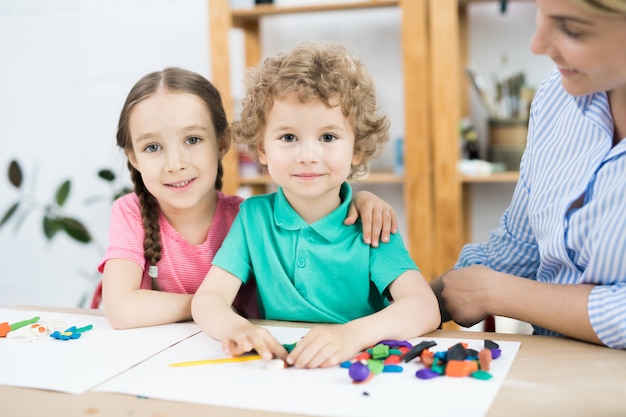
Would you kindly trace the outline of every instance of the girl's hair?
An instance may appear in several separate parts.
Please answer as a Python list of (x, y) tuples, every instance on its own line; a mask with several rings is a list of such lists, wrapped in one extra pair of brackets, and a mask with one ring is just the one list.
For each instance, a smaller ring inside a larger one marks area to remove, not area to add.
[(603, 14), (618, 15), (622, 15), (626, 16), (626, 0), (571, 0), (569, 1), (587, 10)]
[(246, 147), (249, 153), (258, 160), (258, 149), (263, 137), (266, 124), (266, 118), (273, 105), (274, 99), (279, 99), (295, 91), (302, 103), (317, 98), (329, 106), (332, 99), (338, 97), (342, 112), (350, 120), (355, 136), (354, 152), (363, 156), (360, 164), (352, 168), (349, 178), (364, 174), (367, 170), (367, 161), (379, 154), (382, 149), (382, 144), (389, 140), (389, 121), (387, 116), (378, 114), (376, 91), (373, 79), (364, 64), (350, 54), (340, 42), (320, 41), (322, 42), (302, 42), (290, 50), (265, 59), (257, 66), (248, 72), (247, 81), (247, 93), (242, 102), (241, 120), (233, 124), (233, 139)]
[[(197, 73), (179, 68), (167, 68), (162, 71), (150, 73), (141, 78), (133, 87), (129, 93), (122, 109), (119, 120), (117, 134), (117, 145), (128, 155), (134, 151), (129, 126), (130, 114), (136, 105), (159, 91), (177, 92), (194, 94), (204, 101), (211, 116), (216, 137), (219, 141), (229, 134), (229, 124), (224, 110), (219, 92), (215, 86), (205, 78)], [(154, 289), (158, 289), (156, 282), (156, 265), (161, 257), (161, 250), (158, 201), (146, 188), (140, 172), (128, 161), (127, 165), (134, 185), (135, 192), (139, 198), (144, 230), (144, 256), (148, 265)], [(216, 190), (221, 190), (222, 186), (223, 167), (220, 159), (215, 184)]]

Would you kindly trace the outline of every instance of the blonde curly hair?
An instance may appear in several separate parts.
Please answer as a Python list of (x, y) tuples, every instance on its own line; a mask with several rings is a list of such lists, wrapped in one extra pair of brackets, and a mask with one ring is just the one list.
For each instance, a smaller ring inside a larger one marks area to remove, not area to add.
[(594, 12), (603, 14), (618, 15), (626, 15), (626, 0), (568, 0), (578, 6), (584, 9)]
[(279, 53), (263, 60), (247, 73), (247, 91), (242, 103), (241, 116), (240, 121), (234, 122), (232, 128), (234, 141), (242, 146), (258, 161), (258, 149), (263, 139), (267, 115), (273, 105), (274, 99), (279, 99), (293, 92), (297, 93), (301, 102), (318, 99), (330, 107), (330, 100), (339, 97), (339, 105), (344, 115), (350, 120), (355, 136), (354, 152), (361, 155), (361, 164), (352, 167), (349, 179), (367, 173), (367, 162), (381, 152), (383, 144), (389, 140), (389, 131), (390, 123), (387, 116), (378, 113), (377, 98), (374, 82), (365, 65), (348, 52), (347, 48), (339, 42), (323, 41), (314, 42), (308, 41), (299, 44), (289, 51)]

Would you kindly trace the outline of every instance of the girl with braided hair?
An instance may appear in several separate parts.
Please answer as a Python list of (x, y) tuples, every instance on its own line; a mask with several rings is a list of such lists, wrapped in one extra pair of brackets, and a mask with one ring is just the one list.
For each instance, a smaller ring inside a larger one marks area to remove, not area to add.
[[(191, 299), (211, 267), (213, 259), (239, 210), (240, 196), (225, 196), (221, 191), (223, 170), (221, 161), (231, 145), (231, 132), (218, 90), (207, 79), (196, 73), (178, 68), (168, 68), (162, 71), (150, 73), (139, 80), (131, 90), (121, 111), (117, 134), (117, 144), (126, 154), (135, 192), (126, 195), (113, 202), (108, 247), (97, 269), (104, 275), (91, 307), (97, 307), (101, 293), (105, 315), (113, 328), (131, 328), (191, 320)], [(360, 212), (363, 223), (363, 239), (377, 246), (379, 237), (385, 242), (397, 227), (396, 215), (390, 205), (368, 192), (362, 192), (353, 199), (354, 206), (346, 219), (346, 224), (354, 224)], [(234, 306), (240, 314), (250, 318), (258, 318), (255, 283), (242, 287)]]

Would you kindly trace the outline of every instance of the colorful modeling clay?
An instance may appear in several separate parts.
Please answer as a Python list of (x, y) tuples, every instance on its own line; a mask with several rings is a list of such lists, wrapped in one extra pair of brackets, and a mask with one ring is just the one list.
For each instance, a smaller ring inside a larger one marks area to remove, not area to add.
[(56, 331), (50, 334), (50, 337), (60, 340), (65, 340), (76, 339), (80, 338), (83, 332), (93, 329), (93, 325), (88, 325), (81, 328), (76, 328), (76, 326), (71, 327), (62, 332)]
[(400, 365), (402, 361), (406, 363), (418, 358), (424, 368), (416, 371), (416, 377), (425, 380), (444, 375), (451, 377), (463, 377), (470, 376), (476, 379), (483, 380), (489, 379), (493, 376), (489, 373), (490, 362), (500, 356), (501, 352), (498, 344), (490, 340), (485, 340), (483, 349), (479, 351), (468, 348), (468, 344), (464, 342), (457, 343), (445, 351), (433, 352), (429, 349), (437, 345), (435, 341), (424, 341), (412, 346), (409, 342), (385, 340), (355, 356), (353, 360), (344, 362), (341, 366), (349, 369), (349, 375), (354, 383), (363, 383), (368, 381), (375, 375), (382, 372), (402, 372), (404, 368)]
[(8, 322), (4, 322), (0, 323), (0, 337), (6, 337), (9, 332), (13, 331), (25, 326), (36, 323), (40, 319), (39, 315), (30, 319), (13, 323), (14, 324), (9, 324)]

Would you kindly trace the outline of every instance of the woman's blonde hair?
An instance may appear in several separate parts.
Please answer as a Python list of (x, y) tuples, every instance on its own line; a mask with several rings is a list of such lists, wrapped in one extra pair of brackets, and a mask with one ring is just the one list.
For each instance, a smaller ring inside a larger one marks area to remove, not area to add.
[(568, 0), (572, 3), (584, 9), (594, 12), (603, 14), (618, 15), (626, 15), (626, 0)]
[(258, 148), (262, 141), (266, 125), (266, 118), (273, 105), (274, 100), (295, 92), (303, 103), (316, 98), (329, 106), (332, 99), (339, 98), (339, 105), (345, 117), (349, 119), (355, 135), (354, 153), (361, 155), (361, 164), (352, 167), (349, 179), (367, 172), (367, 161), (379, 154), (383, 144), (389, 140), (389, 131), (390, 123), (387, 116), (378, 113), (377, 97), (373, 79), (364, 64), (350, 54), (340, 42), (320, 41), (318, 42), (302, 42), (289, 51), (266, 58), (258, 65), (249, 71), (247, 79), (247, 91), (242, 103), (241, 120), (233, 124), (233, 140), (245, 147), (250, 154), (258, 160)]

